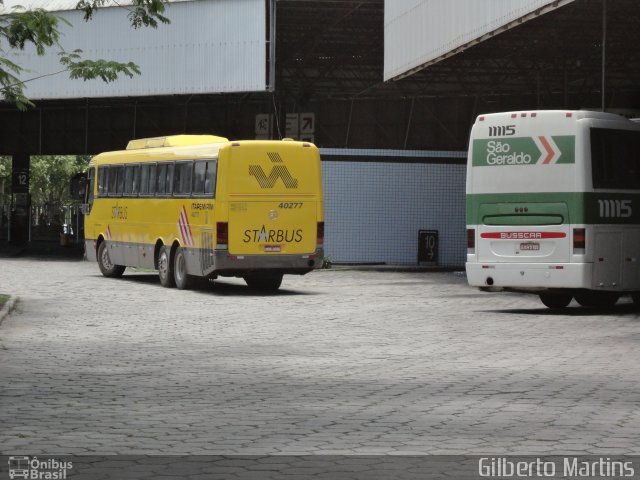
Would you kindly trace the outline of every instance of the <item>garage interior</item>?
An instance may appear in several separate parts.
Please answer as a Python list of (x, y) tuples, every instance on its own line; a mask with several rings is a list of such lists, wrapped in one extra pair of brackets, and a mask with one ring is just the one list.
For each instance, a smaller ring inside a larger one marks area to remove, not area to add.
[[(357, 148), (465, 150), (472, 121), (480, 113), (509, 110), (542, 109), (602, 109), (632, 115), (640, 109), (640, 10), (634, 0), (578, 0), (509, 29), (452, 56), (397, 80), (383, 82), (384, 20), (384, 0), (280, 0), (276, 2), (276, 44), (275, 91), (259, 93), (38, 101), (35, 108), (23, 113), (6, 104), (0, 107), (0, 143), (4, 154), (90, 154), (123, 147), (129, 139), (180, 133), (213, 133), (237, 139), (255, 137), (255, 114), (277, 114), (273, 137), (284, 136), (285, 113), (312, 112), (316, 115), (315, 143), (320, 147)], [(603, 94), (603, 51), (605, 55)]]

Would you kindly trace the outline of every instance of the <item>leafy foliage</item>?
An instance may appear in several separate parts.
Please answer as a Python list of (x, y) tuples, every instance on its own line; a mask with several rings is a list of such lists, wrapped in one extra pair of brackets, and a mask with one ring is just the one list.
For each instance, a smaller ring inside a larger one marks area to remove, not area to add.
[(0, 156), (0, 204), (7, 203), (8, 199), (8, 195), (10, 183), (10, 176), (12, 169), (11, 161), (11, 157), (5, 156)]
[[(99, 78), (105, 82), (113, 82), (121, 74), (130, 77), (141, 73), (139, 67), (130, 61), (126, 63), (100, 59), (96, 60), (83, 59), (81, 50), (77, 49), (70, 52), (65, 51), (60, 44), (60, 26), (64, 24), (71, 25), (64, 18), (42, 9), (27, 10), (17, 6), (11, 13), (0, 17), (0, 98), (16, 105), (19, 109), (24, 110), (34, 105), (24, 94), (24, 84), (36, 78), (24, 79), (19, 78), (25, 73), (22, 67), (6, 58), (7, 49), (22, 51), (28, 45), (33, 45), (38, 56), (43, 56), (49, 49), (56, 49), (62, 69), (56, 72), (48, 72), (45, 76), (67, 72), (70, 78), (87, 80)], [(170, 23), (168, 18), (164, 16), (166, 0), (133, 0), (132, 5), (126, 7), (129, 11), (128, 18), (133, 28), (146, 27), (157, 28), (158, 22)], [(80, 0), (75, 8), (83, 11), (85, 20), (90, 21), (99, 8), (112, 3), (108, 0)]]
[(60, 63), (67, 67), (71, 79), (79, 79), (88, 80), (98, 78), (102, 79), (106, 83), (111, 82), (117, 79), (119, 74), (123, 74), (131, 78), (135, 74), (140, 74), (141, 72), (138, 66), (132, 62), (125, 63), (102, 60), (83, 60), (80, 56), (81, 50), (76, 50), (73, 52), (59, 52)]
[[(162, 1), (152, 0), (138, 0), (133, 2), (132, 8), (127, 8), (129, 11), (128, 17), (133, 27), (138, 28), (142, 26), (148, 27), (157, 28), (159, 21), (166, 24), (170, 23), (169, 19), (163, 15), (165, 11), (165, 6)], [(75, 8), (84, 11), (84, 20), (90, 20), (98, 8), (104, 6), (110, 0), (80, 0)]]
[[(32, 156), (30, 162), (30, 189), (32, 204), (37, 205), (49, 204), (54, 205), (65, 204), (72, 200), (69, 189), (71, 177), (77, 173), (86, 172), (91, 156)], [(11, 180), (12, 162), (10, 156), (0, 156), (0, 184), (4, 183), (4, 195), (0, 194), (0, 205), (9, 202), (9, 194), (11, 187)]]
[(59, 27), (60, 22), (68, 23), (67, 21), (42, 9), (37, 9), (29, 11), (21, 11), (19, 9), (9, 16), (5, 31), (4, 33), (11, 48), (24, 49), (27, 43), (32, 43), (36, 48), (37, 55), (44, 55), (46, 48), (57, 44), (60, 36)]
[(33, 204), (43, 204), (47, 203), (52, 205), (65, 203), (71, 200), (69, 190), (70, 179), (74, 174), (85, 171), (87, 168), (89, 157), (83, 156), (35, 156), (31, 158), (30, 173), (30, 188)]

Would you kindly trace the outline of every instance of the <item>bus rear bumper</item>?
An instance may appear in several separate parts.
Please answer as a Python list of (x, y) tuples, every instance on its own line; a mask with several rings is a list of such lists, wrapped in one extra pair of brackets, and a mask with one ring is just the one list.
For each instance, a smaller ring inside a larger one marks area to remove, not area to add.
[(498, 288), (513, 290), (577, 289), (586, 289), (591, 288), (592, 268), (593, 264), (589, 263), (554, 264), (542, 263), (538, 264), (526, 263), (472, 263), (466, 262), (466, 269), (467, 279), (470, 286)]
[(224, 276), (242, 276), (254, 272), (270, 272), (286, 274), (305, 274), (311, 271), (322, 267), (324, 259), (324, 254), (323, 249), (319, 248), (314, 253), (310, 254), (289, 255), (285, 254), (271, 255), (234, 255), (225, 250), (214, 250), (213, 255), (213, 264), (203, 272), (205, 276), (217, 275)]

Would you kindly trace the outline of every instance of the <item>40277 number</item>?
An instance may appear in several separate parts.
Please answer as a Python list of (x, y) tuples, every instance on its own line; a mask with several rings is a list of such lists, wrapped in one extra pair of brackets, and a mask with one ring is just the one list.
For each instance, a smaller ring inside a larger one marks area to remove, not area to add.
[(296, 203), (292, 202), (286, 203), (283, 202), (278, 205), (279, 208), (284, 209), (293, 209), (302, 208), (303, 204), (302, 202), (298, 202)]

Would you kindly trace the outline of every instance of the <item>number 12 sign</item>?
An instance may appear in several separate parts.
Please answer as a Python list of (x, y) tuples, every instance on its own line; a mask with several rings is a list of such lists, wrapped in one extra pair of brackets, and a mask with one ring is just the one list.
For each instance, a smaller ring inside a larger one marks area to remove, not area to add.
[(12, 175), (12, 193), (28, 193), (29, 189), (29, 170), (15, 170)]

